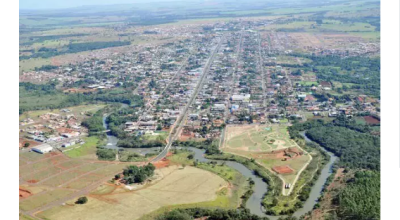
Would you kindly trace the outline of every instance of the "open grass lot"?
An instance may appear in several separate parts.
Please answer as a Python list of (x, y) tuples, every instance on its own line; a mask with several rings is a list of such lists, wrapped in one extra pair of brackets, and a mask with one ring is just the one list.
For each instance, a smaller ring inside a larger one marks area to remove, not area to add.
[(35, 196), (29, 197), (26, 199), (20, 202), (19, 206), (21, 210), (28, 211), (34, 209), (59, 199), (72, 193), (73, 192), (68, 190), (62, 189), (55, 189), (55, 190), (42, 194)]
[(70, 112), (62, 112), (61, 109), (55, 109), (49, 110), (51, 109), (33, 111), (29, 111), (25, 112), (19, 116), (19, 120), (23, 120), (27, 118), (31, 118), (34, 120), (38, 118), (41, 115), (45, 114), (49, 112), (56, 114), (66, 115), (69, 114), (74, 114), (75, 117), (80, 118), (84, 117), (84, 115), (80, 113), (82, 113), (89, 112), (94, 113), (103, 108), (107, 105), (103, 104), (93, 104), (89, 105), (81, 105), (64, 108), (70, 110)]
[[(286, 183), (294, 184), (296, 181), (296, 176), (300, 174), (307, 165), (312, 159), (308, 153), (304, 151), (292, 140), (291, 140), (287, 131), (287, 126), (283, 125), (247, 125), (245, 126), (228, 126), (226, 130), (226, 139), (222, 149), (225, 152), (247, 157), (255, 159), (256, 161), (267, 169), (276, 174)], [(287, 174), (279, 174), (271, 170), (277, 166), (287, 166), (294, 171)]]
[(311, 63), (312, 61), (312, 60), (305, 58), (300, 57), (288, 56), (281, 55), (281, 56), (276, 57), (276, 61), (274, 61), (278, 64), (296, 64)]
[(226, 130), (226, 138), (223, 146), (224, 150), (229, 150), (254, 151), (261, 152), (287, 148), (296, 145), (290, 138), (285, 126), (271, 125), (246, 125), (244, 126), (228, 126)]
[(20, 87), (19, 92), (19, 107), (23, 109), (23, 108), (27, 107), (32, 109), (33, 108), (45, 106), (55, 106), (59, 105), (64, 101), (67, 99), (67, 95), (66, 95), (62, 93), (48, 94), (39, 96), (28, 93), (25, 89)]
[(108, 187), (102, 187), (89, 196), (89, 200), (87, 204), (83, 205), (78, 205), (60, 206), (40, 213), (39, 217), (50, 219), (76, 219), (80, 218), (85, 219), (137, 219), (146, 214), (156, 210), (164, 206), (193, 203), (197, 203), (216, 200), (218, 196), (217, 192), (228, 186), (227, 182), (220, 177), (212, 173), (193, 167), (186, 167), (182, 169), (177, 166), (172, 166), (160, 169), (164, 177), (161, 180), (154, 184), (136, 191), (125, 191), (117, 193), (112, 193), (112, 189)]
[(318, 84), (318, 82), (310, 81), (302, 81), (298, 82), (295, 82), (302, 86), (317, 86)]
[(92, 137), (87, 137), (83, 138), (83, 139), (85, 143), (83, 144), (79, 144), (68, 147), (68, 149), (64, 150), (64, 152), (68, 157), (75, 158), (85, 158), (92, 159), (97, 157), (96, 154), (96, 147), (98, 146), (102, 146), (102, 140), (97, 136), (90, 136)]
[(268, 159), (270, 158), (264, 159), (257, 159), (257, 161), (261, 162), (264, 166), (270, 169), (271, 169), (276, 166), (288, 166), (295, 171), (289, 174), (280, 174), (280, 176), (284, 179), (286, 183), (290, 183), (293, 184), (296, 176), (299, 172), (304, 166), (306, 164), (310, 161), (310, 157), (307, 155), (303, 155), (292, 159), (290, 159), (286, 161), (283, 161), (279, 159)]

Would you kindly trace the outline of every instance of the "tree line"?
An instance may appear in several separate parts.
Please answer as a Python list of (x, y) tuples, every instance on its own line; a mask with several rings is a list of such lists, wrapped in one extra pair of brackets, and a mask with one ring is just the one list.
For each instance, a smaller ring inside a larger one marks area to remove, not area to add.
[(32, 58), (47, 58), (60, 55), (71, 53), (77, 53), (85, 51), (95, 50), (107, 48), (112, 47), (116, 47), (130, 45), (130, 41), (111, 41), (107, 42), (97, 42), (75, 43), (71, 43), (59, 49), (49, 48), (43, 47), (41, 48), (36, 52), (30, 55), (24, 55), (19, 57), (20, 60), (24, 60)]

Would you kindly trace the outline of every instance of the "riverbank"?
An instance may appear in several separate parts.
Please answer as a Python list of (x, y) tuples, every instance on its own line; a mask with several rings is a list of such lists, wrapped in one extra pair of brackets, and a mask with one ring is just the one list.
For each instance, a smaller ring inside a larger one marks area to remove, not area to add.
[[(276, 219), (280, 216), (291, 214), (297, 218), (312, 210), (318, 199), (321, 194), (324, 185), (331, 172), (331, 167), (337, 158), (332, 154), (323, 149), (318, 145), (322, 151), (327, 153), (331, 157), (327, 165), (323, 164), (323, 159), (311, 160), (310, 164), (305, 168), (302, 174), (298, 178), (297, 183), (292, 190), (292, 196), (282, 196), (282, 182), (280, 178), (269, 171), (264, 167), (253, 160), (235, 155), (224, 154), (208, 156), (208, 158), (204, 157), (205, 150), (201, 150), (196, 148), (187, 148), (194, 152), (194, 161), (205, 162), (213, 162), (224, 163), (237, 171), (246, 178), (250, 178), (254, 181), (253, 192), (246, 202), (245, 208), (249, 209), (251, 213), (272, 219)], [(106, 148), (118, 150), (121, 149), (117, 146), (118, 138), (107, 133), (107, 141)], [(146, 148), (130, 149), (123, 148), (123, 150), (127, 150), (135, 152), (156, 152), (161, 149)], [(106, 119), (107, 115), (103, 116), (103, 125), (107, 130)], [(311, 143), (311, 140), (307, 139), (303, 131), (306, 143)]]

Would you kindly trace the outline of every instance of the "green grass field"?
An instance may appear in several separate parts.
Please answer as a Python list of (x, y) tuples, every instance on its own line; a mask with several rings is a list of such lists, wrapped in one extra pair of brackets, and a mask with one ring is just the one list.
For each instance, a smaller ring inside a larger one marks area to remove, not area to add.
[(83, 144), (79, 144), (68, 147), (64, 152), (66, 155), (72, 158), (76, 158), (91, 155), (95, 155), (96, 153), (96, 148), (97, 146), (101, 146), (105, 143), (97, 136), (90, 136), (92, 137), (87, 137), (83, 138), (83, 139), (85, 143)]
[(279, 126), (274, 125), (270, 126), (257, 126), (237, 127), (228, 127), (226, 131), (226, 140), (224, 144), (223, 148), (235, 150), (252, 151), (269, 151), (277, 149), (287, 148), (293, 145), (293, 143), (290, 139), (285, 126)]

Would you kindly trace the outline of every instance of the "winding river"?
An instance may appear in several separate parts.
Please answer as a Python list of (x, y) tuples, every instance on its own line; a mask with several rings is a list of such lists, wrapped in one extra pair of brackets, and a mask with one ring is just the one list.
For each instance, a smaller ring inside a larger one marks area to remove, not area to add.
[[(254, 180), (255, 184), (253, 188), (254, 193), (251, 196), (246, 203), (246, 208), (250, 209), (250, 212), (259, 216), (265, 216), (272, 220), (275, 220), (282, 216), (271, 216), (267, 215), (263, 212), (263, 208), (261, 204), (263, 195), (267, 192), (268, 186), (260, 177), (256, 176), (253, 172), (243, 165), (239, 163), (233, 161), (211, 160), (204, 157), (205, 150), (189, 147), (188, 149), (194, 152), (194, 159), (200, 162), (204, 162), (215, 161), (219, 163), (225, 162), (226, 165), (236, 170), (240, 173), (247, 178), (251, 178)], [(330, 155), (330, 160), (321, 171), (321, 174), (313, 186), (308, 199), (307, 199), (302, 208), (296, 211), (292, 216), (299, 217), (303, 215), (312, 210), (314, 206), (317, 202), (322, 192), (324, 185), (328, 178), (332, 173), (332, 166), (338, 158), (332, 153), (328, 151), (321, 147), (321, 149)], [(159, 148), (141, 148), (131, 149), (121, 148), (117, 146), (118, 138), (108, 133), (107, 134), (107, 143), (105, 147), (110, 149), (114, 149), (121, 150), (119, 149), (127, 150), (139, 153), (143, 155), (147, 153), (152, 153), (162, 150)], [(299, 132), (305, 138), (306, 142), (312, 142), (305, 134), (305, 132)], [(107, 129), (106, 119), (107, 115), (103, 115), (103, 126)]]

